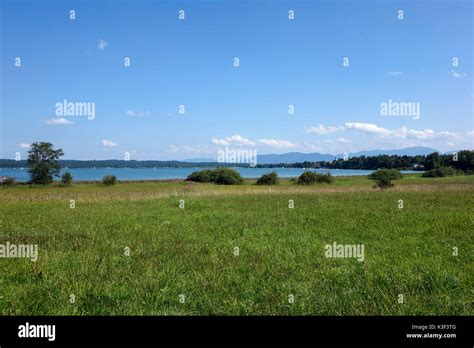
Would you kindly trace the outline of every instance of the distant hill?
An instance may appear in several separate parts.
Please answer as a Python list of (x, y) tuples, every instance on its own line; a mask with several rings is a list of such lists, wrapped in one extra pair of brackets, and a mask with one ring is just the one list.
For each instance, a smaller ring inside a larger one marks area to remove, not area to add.
[(208, 158), (193, 158), (189, 159), (185, 159), (181, 161), (183, 162), (190, 163), (208, 163), (217, 162), (217, 160), (216, 159)]
[[(263, 155), (258, 155), (257, 163), (260, 164), (299, 163), (307, 161), (310, 162), (327, 161), (331, 161), (336, 158), (343, 157), (343, 154), (336, 155), (316, 153), (310, 153), (290, 152), (292, 153)], [(349, 157), (388, 155), (397, 155), (401, 156), (405, 155), (409, 156), (422, 155), (427, 155), (438, 151), (434, 149), (426, 147), (409, 147), (407, 148), (392, 150), (378, 150), (362, 151), (354, 153), (349, 153)]]
[(289, 152), (291, 153), (279, 154), (257, 155), (257, 164), (269, 164), (290, 163), (303, 162), (307, 161), (311, 162), (326, 161), (331, 161), (335, 159), (335, 155), (316, 153), (311, 153)]
[[(369, 156), (388, 155), (411, 156), (422, 155), (426, 155), (430, 154), (434, 152), (440, 152), (437, 150), (432, 148), (424, 147), (407, 147), (407, 148), (392, 150), (378, 150), (362, 151), (353, 153), (349, 153), (349, 157)], [(341, 153), (338, 157), (342, 157)]]

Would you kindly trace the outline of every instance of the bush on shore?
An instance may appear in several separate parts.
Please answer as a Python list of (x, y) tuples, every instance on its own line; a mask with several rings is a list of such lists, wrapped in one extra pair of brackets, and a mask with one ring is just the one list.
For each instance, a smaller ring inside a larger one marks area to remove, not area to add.
[(326, 183), (330, 184), (334, 182), (334, 177), (329, 173), (325, 174), (321, 174), (309, 171), (305, 171), (304, 173), (300, 175), (297, 182), (298, 184), (307, 185), (319, 183)]
[(2, 186), (14, 186), (16, 183), (16, 179), (14, 177), (10, 177), (6, 176), (8, 177), (1, 177), (1, 178), (0, 182)]
[(256, 184), (259, 185), (274, 185), (278, 184), (279, 181), (278, 176), (276, 172), (273, 172), (264, 174), (257, 180)]
[(190, 181), (204, 183), (208, 183), (212, 182), (212, 176), (213, 170), (208, 169), (206, 170), (196, 171), (190, 174), (186, 179), (186, 181)]
[(116, 181), (117, 183), (117, 178), (113, 175), (107, 175), (103, 177), (102, 182), (105, 186), (110, 186), (115, 185)]
[(236, 170), (229, 168), (219, 168), (215, 169), (211, 176), (212, 180), (215, 184), (226, 185), (231, 185), (240, 184), (244, 181), (243, 180), (240, 174)]
[(395, 186), (394, 185), (391, 181), (390, 177), (383, 175), (385, 176), (381, 176), (375, 180), (376, 184), (375, 186), (380, 188), (382, 189), (387, 188)]
[(375, 187), (383, 188), (387, 188), (395, 186), (392, 182), (392, 180), (402, 179), (403, 177), (401, 173), (397, 170), (393, 169), (379, 169), (375, 172), (374, 172), (367, 177), (372, 180), (375, 180), (376, 184)]
[(432, 169), (422, 174), (422, 177), (444, 177), (457, 175), (461, 175), (464, 173), (460, 170), (461, 171), (456, 171), (454, 168), (450, 167), (440, 167), (438, 168)]
[(402, 179), (402, 175), (398, 170), (394, 169), (378, 169), (378, 170), (372, 173), (367, 177), (372, 180), (377, 180), (383, 178), (388, 178), (391, 180), (395, 180)]
[(242, 184), (243, 180), (240, 174), (236, 170), (229, 168), (220, 167), (213, 170), (208, 169), (194, 172), (189, 175), (185, 180), (190, 181), (205, 183), (210, 183), (210, 182), (221, 185), (229, 185)]
[(70, 185), (72, 183), (73, 179), (72, 175), (68, 172), (66, 172), (62, 175), (61, 180), (64, 185)]

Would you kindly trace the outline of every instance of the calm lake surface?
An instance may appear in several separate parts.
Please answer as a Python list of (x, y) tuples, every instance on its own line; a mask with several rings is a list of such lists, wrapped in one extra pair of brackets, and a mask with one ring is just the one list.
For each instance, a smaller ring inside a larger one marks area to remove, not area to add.
[[(194, 171), (204, 169), (202, 168), (109, 168), (74, 168), (70, 169), (62, 169), (61, 174), (68, 170), (72, 175), (74, 180), (79, 181), (96, 181), (101, 180), (104, 175), (115, 175), (118, 180), (126, 181), (131, 180), (149, 180), (172, 179), (185, 179), (188, 175)], [(264, 174), (272, 171), (276, 171), (280, 177), (285, 178), (296, 177), (303, 173), (305, 169), (293, 168), (234, 168), (245, 178), (257, 178)], [(28, 181), (30, 177), (27, 168), (0, 168), (0, 176), (10, 176), (15, 178), (19, 182), (24, 182)], [(314, 171), (320, 173), (330, 173), (335, 176), (360, 176), (367, 175), (373, 172), (372, 170), (315, 169)], [(402, 171), (402, 173), (418, 173), (415, 171)]]

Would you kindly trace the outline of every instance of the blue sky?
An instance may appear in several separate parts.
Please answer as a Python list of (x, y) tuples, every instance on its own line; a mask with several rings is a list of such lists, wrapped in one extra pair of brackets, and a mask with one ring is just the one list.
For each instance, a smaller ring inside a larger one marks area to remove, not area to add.
[[(473, 5), (469, 0), (383, 1), (258, 1), (22, 1), (2, 0), (1, 67), (1, 127), (0, 158), (14, 158), (16, 151), (25, 156), (29, 144), (35, 141), (48, 141), (63, 149), (68, 159), (122, 159), (127, 151), (133, 159), (183, 159), (201, 157), (215, 158), (218, 150), (224, 147), (256, 149), (260, 154), (296, 151), (334, 154), (375, 149), (393, 149), (411, 146), (428, 146), (444, 151), (474, 148), (472, 59), (473, 31)], [(57, 115), (55, 105), (64, 101), (95, 103), (95, 118), (89, 119), (84, 115)], [(420, 106), (419, 115), (381, 115), (381, 103), (390, 101)], [(185, 20), (178, 19), (179, 10), (185, 10)], [(130, 57), (130, 67), (124, 67), (124, 57)], [(234, 67), (234, 57), (240, 58), (240, 67)], [(288, 18), (288, 10), (294, 10), (294, 20)], [(290, 103), (295, 109), (294, 115), (288, 112)], [(344, 57), (349, 58), (349, 66), (343, 66)], [(70, 20), (70, 10), (74, 10), (76, 18)], [(184, 114), (179, 113), (179, 105), (184, 105)], [(403, 19), (399, 19), (399, 10), (403, 10)], [(17, 56), (22, 66), (15, 66)], [(459, 65), (452, 66), (455, 56)]]

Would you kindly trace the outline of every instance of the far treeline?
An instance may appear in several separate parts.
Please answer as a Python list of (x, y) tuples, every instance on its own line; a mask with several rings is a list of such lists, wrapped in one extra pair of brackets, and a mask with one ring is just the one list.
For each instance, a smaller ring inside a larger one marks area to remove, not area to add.
[(420, 170), (425, 171), (443, 167), (451, 167), (458, 170), (461, 170), (467, 174), (474, 174), (474, 151), (466, 150), (451, 154), (444, 154), (434, 153), (424, 156), (425, 155), (410, 156), (388, 155), (351, 157), (345, 160), (341, 158), (331, 161), (307, 162), (288, 164), (257, 165), (257, 167), (277, 168), (281, 167), (290, 168), (316, 168), (339, 169), (356, 169), (369, 170), (386, 169), (409, 170)]
[[(474, 170), (474, 151), (466, 150), (451, 154), (445, 154), (433, 153), (426, 156), (419, 155), (415, 156), (410, 156), (388, 155), (351, 157), (345, 160), (341, 158), (329, 161), (310, 162), (270, 164), (258, 164), (256, 168), (317, 168), (340, 169), (358, 169), (371, 170), (384, 169), (413, 170), (429, 170), (441, 167), (450, 167), (461, 170), (467, 174)], [(60, 168), (171, 168), (189, 168), (232, 167), (250, 167), (250, 164), (242, 163), (226, 163), (208, 162), (196, 163), (176, 161), (157, 161), (115, 160), (88, 160), (84, 161), (76, 160), (59, 160)], [(19, 168), (28, 166), (27, 161), (18, 161), (7, 159), (0, 159), (0, 168)]]

